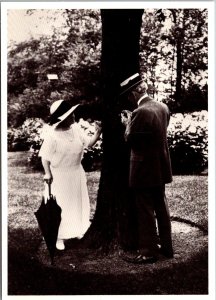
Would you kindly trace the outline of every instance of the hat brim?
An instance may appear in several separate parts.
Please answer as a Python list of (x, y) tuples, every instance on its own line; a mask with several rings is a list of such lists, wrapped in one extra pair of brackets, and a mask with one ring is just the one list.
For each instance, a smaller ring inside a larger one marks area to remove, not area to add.
[(72, 114), (74, 111), (80, 104), (79, 104), (72, 106), (68, 111), (61, 116), (57, 118), (61, 121), (59, 122), (58, 123), (58, 124), (65, 120), (68, 116)]
[(121, 90), (120, 95), (122, 95), (126, 93), (127, 92), (128, 92), (137, 86), (142, 82), (143, 82), (143, 79), (140, 80), (131, 85), (127, 87), (122, 91)]

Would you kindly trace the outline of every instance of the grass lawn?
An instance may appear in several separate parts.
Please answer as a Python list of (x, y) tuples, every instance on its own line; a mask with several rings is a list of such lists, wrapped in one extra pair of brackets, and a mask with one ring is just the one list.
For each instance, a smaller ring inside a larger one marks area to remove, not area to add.
[[(118, 257), (109, 257), (100, 259), (84, 260), (79, 263), (75, 270), (70, 270), (72, 261), (76, 263), (77, 255), (73, 249), (66, 252), (59, 259), (58, 267), (52, 268), (40, 259), (39, 261), (36, 253), (39, 249), (43, 252), (41, 244), (41, 237), (35, 217), (33, 213), (39, 206), (43, 189), (43, 177), (41, 173), (30, 170), (26, 165), (27, 153), (23, 152), (8, 153), (8, 249), (9, 253), (8, 270), (8, 295), (63, 295), (122, 294), (146, 294), (208, 294), (208, 253), (207, 240), (208, 218), (208, 184), (206, 176), (174, 176), (173, 182), (167, 186), (166, 192), (173, 221), (185, 221), (197, 230), (197, 226), (202, 230), (187, 232), (179, 232), (174, 234), (174, 245), (180, 259), (164, 260), (154, 265), (142, 266), (138, 268), (121, 261)], [(99, 178), (99, 172), (87, 173), (89, 192), (93, 215)]]

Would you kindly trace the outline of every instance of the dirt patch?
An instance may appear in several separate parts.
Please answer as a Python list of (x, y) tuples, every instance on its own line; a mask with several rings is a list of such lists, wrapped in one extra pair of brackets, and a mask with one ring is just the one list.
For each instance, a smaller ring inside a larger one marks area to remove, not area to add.
[(197, 227), (182, 223), (172, 221), (175, 256), (173, 259), (167, 259), (161, 256), (157, 263), (150, 265), (135, 265), (127, 263), (121, 259), (117, 253), (106, 256), (97, 255), (95, 252), (85, 248), (79, 247), (80, 243), (75, 240), (67, 240), (65, 251), (56, 253), (55, 261), (55, 265), (51, 266), (49, 257), (46, 246), (40, 237), (39, 230), (33, 231), (20, 230), (15, 232), (10, 233), (11, 238), (9, 252), (9, 284), (8, 289), (9, 295), (124, 295), (183, 295), (208, 294), (208, 239), (206, 234)]
[(59, 269), (66, 270), (69, 272), (80, 272), (84, 273), (107, 274), (119, 275), (131, 273), (132, 274), (138, 274), (142, 271), (149, 271), (150, 273), (157, 269), (173, 267), (177, 264), (182, 263), (186, 263), (203, 250), (207, 248), (208, 242), (208, 238), (199, 228), (180, 222), (173, 221), (172, 224), (174, 247), (175, 254), (173, 259), (167, 259), (161, 256), (158, 262), (152, 265), (139, 265), (138, 267), (124, 261), (119, 257), (118, 253), (102, 257), (95, 255), (95, 253), (89, 249), (78, 248), (72, 243), (70, 241), (66, 242), (66, 249), (63, 251), (57, 251), (55, 259), (55, 266), (50, 266), (50, 260), (44, 240), (40, 243), (36, 256), (40, 263), (46, 266)]

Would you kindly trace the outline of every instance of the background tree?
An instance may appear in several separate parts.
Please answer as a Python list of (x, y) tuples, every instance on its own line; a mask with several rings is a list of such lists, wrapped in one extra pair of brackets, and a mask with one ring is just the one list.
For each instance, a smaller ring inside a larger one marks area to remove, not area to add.
[(156, 17), (156, 12), (155, 8), (150, 10), (145, 10), (144, 13), (143, 23), (141, 28), (140, 45), (140, 69), (144, 78), (146, 79), (150, 87), (150, 91), (152, 95), (155, 99), (158, 99), (158, 93), (160, 89), (159, 85), (161, 80), (162, 80), (161, 76), (158, 76), (157, 71), (159, 64), (160, 66), (160, 71), (162, 74), (162, 63), (161, 65), (162, 58), (166, 56), (163, 55), (161, 41), (162, 30), (164, 26)]
[[(187, 111), (193, 111), (193, 104), (186, 105), (189, 100), (187, 96), (185, 99), (185, 91), (188, 96), (187, 90), (190, 89), (194, 90), (193, 85), (195, 85), (196, 91), (199, 85), (201, 94), (203, 94), (201, 98), (194, 99), (194, 93), (191, 94), (192, 102), (195, 106), (197, 101), (199, 109), (207, 109), (207, 102), (206, 87), (204, 87), (203, 81), (206, 82), (207, 70), (207, 57), (208, 53), (207, 46), (207, 9), (171, 9), (165, 10), (161, 9), (156, 12), (159, 21), (164, 24), (168, 21), (172, 25), (167, 29), (166, 29), (161, 37), (166, 42), (169, 49), (171, 49), (171, 53), (175, 54), (173, 57), (174, 61), (173, 62), (176, 66), (173, 70), (175, 73), (175, 92), (171, 96), (175, 101), (174, 110), (175, 112), (180, 111), (180, 112)], [(205, 104), (203, 99), (205, 96)]]

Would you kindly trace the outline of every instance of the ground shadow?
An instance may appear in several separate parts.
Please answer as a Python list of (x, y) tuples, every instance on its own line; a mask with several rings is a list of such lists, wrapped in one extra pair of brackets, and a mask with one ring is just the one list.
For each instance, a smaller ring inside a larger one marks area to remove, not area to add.
[(39, 230), (35, 229), (21, 230), (23, 229), (17, 229), (9, 232), (8, 263), (8, 294), (11, 295), (157, 295), (208, 294), (208, 258), (207, 237), (203, 234), (199, 232), (195, 234), (194, 238), (189, 234), (182, 235), (175, 243), (175, 248), (180, 246), (181, 249), (176, 249), (179, 257), (169, 260), (163, 258), (157, 263), (153, 265), (135, 266), (122, 261), (117, 255), (102, 257), (96, 257), (89, 255), (90, 251), (77, 248), (79, 244), (73, 241), (68, 243), (66, 251), (62, 254), (56, 256), (57, 264), (53, 267), (50, 265), (46, 250), (42, 241)]

